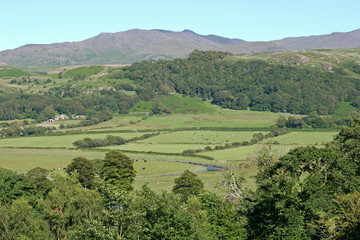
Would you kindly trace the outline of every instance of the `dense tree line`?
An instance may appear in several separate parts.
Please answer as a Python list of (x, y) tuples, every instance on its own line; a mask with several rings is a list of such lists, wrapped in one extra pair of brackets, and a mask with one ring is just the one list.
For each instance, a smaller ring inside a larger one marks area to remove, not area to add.
[(73, 145), (78, 148), (90, 148), (106, 146), (117, 145), (122, 145), (127, 143), (126, 139), (123, 138), (119, 136), (115, 136), (109, 135), (104, 139), (96, 139), (86, 138), (73, 142)]
[(146, 133), (146, 134), (128, 139), (125, 139), (119, 136), (115, 136), (109, 135), (104, 139), (96, 139), (86, 138), (78, 140), (73, 142), (73, 145), (78, 148), (92, 148), (106, 146), (118, 145), (122, 145), (131, 142), (133, 142), (146, 139), (155, 136), (159, 135), (159, 133)]
[(59, 95), (55, 93), (42, 95), (42, 94), (0, 93), (0, 120), (26, 119), (27, 118), (36, 119), (39, 123), (53, 117), (57, 114), (55, 113), (64, 114), (69, 116), (78, 115), (86, 115), (87, 118), (90, 119), (99, 112), (125, 113), (134, 106), (138, 99), (119, 92), (113, 92), (102, 95), (86, 95), (78, 93), (67, 97)]
[(319, 114), (332, 114), (338, 106), (339, 101), (354, 101), (359, 94), (360, 87), (358, 79), (349, 76), (344, 69), (340, 67), (334, 68), (331, 72), (308, 67), (295, 67), (271, 64), (258, 60), (247, 61), (243, 60), (231, 60), (223, 59), (229, 54), (221, 52), (209, 51), (204, 52), (195, 50), (185, 59), (150, 61), (142, 61), (110, 74), (113, 79), (129, 78), (143, 87), (135, 90), (143, 100), (149, 100), (155, 93), (164, 94), (175, 92), (185, 95), (209, 100), (214, 104), (233, 109), (249, 109), (262, 111), (285, 112), (304, 114), (315, 112)]
[(1, 129), (0, 130), (0, 137), (3, 138), (25, 136), (42, 135), (46, 133), (50, 133), (57, 128), (53, 127), (49, 127), (35, 126), (31, 125), (31, 121), (27, 120), (22, 120), (24, 121), (19, 121), (10, 123), (8, 122), (4, 122), (0, 124)]
[(290, 116), (291, 117), (280, 116), (277, 120), (275, 124), (277, 127), (282, 128), (286, 127), (287, 128), (294, 128), (298, 129), (309, 128), (314, 128), (318, 129), (325, 128), (338, 128), (342, 126), (350, 126), (351, 121), (359, 117), (360, 115), (358, 112), (351, 112), (348, 116), (340, 115), (322, 116), (310, 114), (307, 116), (302, 117), (298, 117)]

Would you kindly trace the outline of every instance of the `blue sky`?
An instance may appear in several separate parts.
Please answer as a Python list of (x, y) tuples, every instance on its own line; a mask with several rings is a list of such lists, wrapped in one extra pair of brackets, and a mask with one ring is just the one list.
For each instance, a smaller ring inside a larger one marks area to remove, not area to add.
[(360, 28), (360, 0), (180, 0), (66, 0), (0, 0), (0, 50), (11, 49), (30, 43), (37, 43), (41, 44), (70, 41), (80, 41), (95, 36), (102, 32), (118, 32), (135, 28), (146, 29), (163, 29), (177, 31), (189, 29), (201, 34), (214, 34), (226, 37), (238, 38), (250, 41), (263, 41), (279, 39), (286, 37), (305, 36), (350, 31)]

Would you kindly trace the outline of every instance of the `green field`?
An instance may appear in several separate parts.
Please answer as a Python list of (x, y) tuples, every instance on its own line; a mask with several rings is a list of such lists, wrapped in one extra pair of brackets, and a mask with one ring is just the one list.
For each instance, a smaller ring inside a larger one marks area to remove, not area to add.
[(82, 67), (75, 68), (67, 71), (63, 74), (63, 77), (67, 77), (72, 78), (79, 76), (84, 76), (84, 78), (86, 78), (92, 75), (98, 74), (100, 72), (104, 70), (104, 67), (102, 66), (84, 66)]
[[(144, 184), (148, 184), (149, 187), (154, 190), (158, 192), (165, 191), (171, 191), (174, 184), (174, 180), (179, 176), (177, 175), (166, 175), (168, 176), (148, 177), (136, 177), (134, 185), (135, 189), (140, 189)], [(220, 191), (215, 188), (215, 187), (218, 182), (221, 181), (221, 172), (219, 171), (204, 171), (195, 173), (198, 174), (198, 178), (201, 179), (204, 184), (205, 189), (207, 189), (213, 191)]]
[[(164, 133), (158, 136), (138, 142), (152, 143), (163, 144), (170, 144), (168, 143), (175, 144), (192, 144), (196, 143), (201, 144), (220, 144), (237, 142), (250, 141), (254, 133), (258, 133), (260, 132), (246, 131), (239, 131), (241, 132), (229, 131), (183, 131), (179, 132), (169, 133)], [(260, 133), (266, 134), (266, 132), (262, 132)]]
[(209, 146), (213, 147), (213, 145), (190, 144), (152, 144), (142, 143), (144, 144), (138, 143), (130, 143), (125, 145), (113, 146), (101, 147), (101, 149), (118, 150), (143, 151), (147, 152), (152, 151), (150, 152), (171, 153), (180, 153), (184, 151), (184, 150), (193, 149), (203, 149), (207, 146)]
[(273, 126), (279, 115), (278, 113), (264, 112), (257, 112), (244, 110), (238, 111), (218, 108), (218, 111), (211, 114), (177, 114), (154, 116), (149, 117), (143, 121), (142, 119), (143, 115), (124, 117), (120, 116), (111, 120), (107, 123), (99, 124), (99, 126), (109, 127), (109, 126), (121, 129), (171, 129), (195, 127), (228, 128), (261, 128)]
[[(32, 168), (39, 166), (48, 169), (63, 169), (70, 163), (71, 159), (81, 156), (91, 159), (102, 159), (107, 151), (113, 150), (124, 151), (130, 157), (135, 159), (135, 167), (137, 171), (137, 176), (134, 185), (136, 190), (146, 183), (156, 191), (171, 190), (175, 179), (186, 169), (197, 173), (207, 189), (218, 192), (214, 185), (221, 180), (221, 171), (206, 171), (205, 165), (214, 166), (227, 166), (229, 162), (242, 165), (238, 172), (247, 178), (246, 186), (252, 188), (256, 187), (252, 177), (256, 172), (256, 167), (249, 159), (268, 141), (276, 141), (280, 144), (273, 147), (278, 153), (284, 154), (292, 148), (301, 145), (307, 145), (322, 144), (331, 140), (337, 132), (294, 132), (262, 141), (255, 145), (203, 152), (198, 154), (211, 157), (215, 160), (209, 160), (192, 156), (181, 156), (180, 153), (189, 149), (203, 149), (207, 146), (213, 147), (217, 145), (223, 145), (227, 143), (250, 141), (254, 133), (261, 133), (266, 134), (279, 116), (277, 113), (248, 111), (239, 111), (223, 109), (210, 105), (215, 110), (208, 113), (195, 113), (148, 116), (144, 113), (120, 114), (115, 116), (111, 120), (94, 125), (80, 128), (55, 130), (61, 132), (79, 130), (85, 131), (84, 133), (55, 136), (37, 136), (0, 139), (0, 162), (0, 166), (19, 172), (25, 172)], [(107, 135), (120, 136), (127, 139), (145, 134), (145, 133), (161, 130), (160, 135), (119, 146), (110, 146), (89, 150), (75, 150), (72, 142), (85, 138), (97, 138), (104, 139)], [(72, 124), (78, 121), (70, 120), (39, 125), (44, 126), (55, 126)], [(189, 98), (181, 103), (180, 108), (185, 109), (188, 103), (199, 101)], [(175, 105), (177, 97), (168, 97), (170, 103)], [(129, 133), (118, 133), (125, 130), (134, 131)], [(208, 128), (205, 130), (193, 130), (193, 128)], [(194, 163), (202, 165), (194, 165), (189, 163)]]
[(85, 138), (97, 138), (104, 139), (108, 135), (119, 136), (127, 139), (138, 136), (140, 136), (144, 133), (113, 133), (109, 134), (80, 134), (74, 135), (52, 136), (40, 136), (36, 137), (32, 136), (28, 137), (23, 137), (4, 139), (0, 139), (0, 147), (48, 147), (73, 148), (73, 142)]
[[(200, 178), (203, 179), (205, 186), (210, 189), (214, 189), (213, 184), (220, 180), (220, 172), (207, 172), (204, 166), (198, 165), (188, 164), (189, 162), (194, 163), (207, 164), (211, 165), (215, 162), (199, 158), (176, 156), (164, 156), (145, 154), (127, 153), (128, 157), (135, 158), (134, 164), (137, 174), (134, 185), (137, 190), (145, 183), (149, 183), (149, 186), (158, 191), (165, 190), (171, 190), (174, 179), (180, 175), (183, 171), (187, 169), (201, 175)], [(70, 163), (73, 158), (81, 156), (90, 159), (101, 159), (105, 157), (105, 151), (90, 151), (58, 149), (8, 149), (0, 148), (0, 167), (6, 168), (20, 173), (24, 173), (31, 169), (39, 166), (48, 169), (57, 169), (53, 172), (61, 172)], [(56, 170), (60, 167), (60, 171)]]
[[(323, 144), (331, 141), (338, 132), (293, 132), (287, 134), (269, 139), (264, 141), (265, 143), (269, 141), (277, 141), (280, 145), (274, 145), (274, 149), (281, 153), (282, 155), (286, 153), (291, 149), (300, 145), (310, 145)], [(243, 161), (251, 156), (264, 145), (262, 144), (255, 144), (257, 145), (239, 147), (235, 148), (201, 153), (201, 155), (212, 157), (216, 160), (229, 161)]]
[[(201, 153), (201, 155), (212, 157), (216, 160), (221, 161), (247, 161), (248, 158), (252, 156), (259, 150), (263, 147), (263, 144), (256, 144), (256, 145), (240, 147), (229, 149)], [(295, 145), (274, 145), (274, 148), (278, 150), (280, 153), (284, 153), (288, 152), (291, 148), (295, 147)]]
[(23, 76), (32, 76), (37, 75), (29, 72), (27, 72), (22, 70), (8, 65), (4, 65), (0, 64), (0, 78), (18, 77)]
[(339, 132), (294, 132), (274, 138), (272, 139), (275, 140), (281, 144), (300, 145), (319, 144), (323, 144), (332, 141), (333, 137)]

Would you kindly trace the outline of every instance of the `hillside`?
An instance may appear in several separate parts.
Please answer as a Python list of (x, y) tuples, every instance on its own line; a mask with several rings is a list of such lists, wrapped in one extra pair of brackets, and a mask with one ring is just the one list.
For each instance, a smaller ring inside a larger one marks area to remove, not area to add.
[(105, 117), (96, 117), (96, 122), (100, 119), (107, 119), (110, 113), (143, 112), (151, 112), (155, 114), (170, 113), (194, 113), (212, 111), (208, 107), (200, 106), (190, 100), (179, 105), (177, 98), (168, 97), (165, 101), (163, 96), (180, 95), (202, 100), (226, 108), (240, 110), (267, 111), (298, 114), (316, 114), (325, 115), (337, 113), (343, 101), (355, 107), (360, 107), (360, 66), (359, 61), (360, 49), (341, 49), (339, 50), (328, 50), (264, 53), (235, 55), (226, 52), (210, 51), (194, 51), (188, 57), (171, 60), (145, 61), (135, 63), (130, 66), (83, 66), (76, 68), (62, 68), (60, 74), (29, 76), (25, 71), (23, 76), (7, 78), (0, 82), (3, 92), (0, 96), (0, 119), (5, 120), (20, 118), (32, 118), (40, 121), (55, 112), (93, 117), (98, 112), (103, 112)]
[(125, 64), (148, 59), (172, 59), (180, 57), (185, 57), (191, 52), (196, 49), (203, 50), (212, 50), (229, 51), (236, 54), (241, 53), (275, 52), (279, 51), (333, 48), (349, 48), (360, 47), (360, 30), (344, 33), (334, 33), (325, 35), (302, 37), (287, 38), (280, 40), (264, 42), (249, 42), (239, 39), (231, 39), (214, 35), (201, 35), (189, 30), (178, 32), (162, 30), (147, 30), (133, 29), (127, 31), (115, 33), (102, 33), (94, 37), (78, 42), (71, 42), (48, 44), (29, 44), (13, 50), (8, 50), (0, 52), (0, 61), (16, 66), (36, 66), (94, 64)]
[(11, 66), (0, 62), (0, 78), (7, 78), (23, 76), (30, 76), (35, 75), (35, 74), (27, 72), (17, 68)]
[(138, 90), (140, 97), (145, 97), (153, 92), (162, 94), (173, 92), (194, 97), (198, 97), (224, 107), (234, 109), (248, 109), (260, 111), (286, 112), (300, 114), (307, 114), (314, 112), (321, 114), (332, 114), (338, 108), (341, 101), (353, 102), (358, 97), (360, 66), (358, 60), (359, 50), (352, 50), (348, 54), (340, 52), (322, 51), (275, 53), (235, 56), (230, 56), (226, 53), (210, 51), (209, 52), (195, 51), (190, 54), (188, 58), (154, 62), (148, 61), (137, 63), (111, 74), (110, 78), (117, 79), (128, 78), (137, 84), (146, 88), (142, 91)]

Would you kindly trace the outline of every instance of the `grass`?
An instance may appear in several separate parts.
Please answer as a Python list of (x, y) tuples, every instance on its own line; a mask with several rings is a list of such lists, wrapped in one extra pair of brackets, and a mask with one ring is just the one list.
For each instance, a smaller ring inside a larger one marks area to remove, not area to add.
[(359, 110), (356, 107), (352, 106), (350, 102), (340, 102), (338, 109), (336, 109), (335, 113), (341, 115), (346, 115), (354, 111)]
[(151, 116), (145, 120), (137, 119), (141, 120), (132, 125), (127, 124), (121, 127), (123, 129), (173, 129), (179, 128), (202, 127), (218, 128), (216, 127), (227, 128), (231, 127), (234, 128), (266, 128), (273, 125), (279, 116), (277, 113), (265, 112), (257, 112), (245, 110), (240, 111), (224, 109), (218, 109), (220, 110), (210, 114), (206, 113), (198, 114), (178, 114)]
[(332, 141), (333, 137), (339, 132), (293, 132), (288, 134), (273, 138), (273, 140), (275, 140), (281, 144), (300, 145), (301, 145), (321, 144)]
[(77, 76), (83, 76), (86, 78), (92, 75), (98, 74), (100, 72), (104, 70), (104, 67), (102, 66), (84, 66), (82, 67), (74, 68), (67, 71), (63, 74), (63, 77), (66, 77), (73, 78)]
[[(250, 141), (254, 133), (259, 133), (256, 131), (231, 132), (225, 131), (180, 131), (182, 132), (166, 133), (138, 142), (152, 143), (163, 144), (170, 144), (168, 143), (177, 144), (223, 144), (228, 142), (230, 143), (235, 142)], [(261, 132), (264, 134), (267, 132)]]
[[(274, 148), (283, 155), (293, 148), (302, 145), (312, 145), (323, 144), (332, 141), (333, 137), (338, 133), (336, 132), (294, 132), (287, 134), (270, 139), (276, 141), (281, 145), (274, 145)], [(201, 153), (201, 155), (212, 157), (216, 160), (223, 161), (245, 161), (264, 145), (262, 144), (255, 144), (257, 145), (245, 146), (241, 147), (222, 150), (206, 152)]]
[[(69, 164), (74, 157), (85, 157), (89, 159), (104, 159), (106, 151), (95, 151), (71, 149), (22, 149), (0, 148), (0, 167), (20, 172), (25, 172), (35, 167), (42, 167), (46, 169), (63, 168)], [(164, 168), (160, 165), (167, 164), (173, 164), (180, 163), (184, 164), (188, 167), (194, 167), (194, 169), (198, 169), (198, 167), (202, 167), (186, 163), (196, 163), (213, 165), (214, 161), (194, 157), (176, 156), (164, 156), (151, 154), (137, 153), (126, 153), (129, 157), (139, 159), (138, 163), (145, 159), (148, 162), (156, 162), (159, 169)], [(159, 172), (154, 168), (150, 173), (148, 169), (145, 175), (157, 175)], [(165, 172), (160, 172), (162, 175)], [(138, 165), (142, 168), (142, 165)]]
[[(115, 115), (111, 120), (87, 127), (75, 128), (71, 130), (89, 130), (96, 131), (104, 129), (119, 130), (130, 130), (134, 131), (141, 130), (157, 130), (185, 128), (200, 128), (204, 127), (209, 128), (232, 128), (267, 128), (273, 125), (278, 117), (281, 116), (277, 113), (265, 112), (259, 112), (244, 110), (239, 111), (226, 109), (221, 109), (220, 107), (214, 106), (217, 110), (212, 113), (184, 114), (156, 115), (152, 116), (148, 116), (141, 111), (137, 114), (123, 114)], [(53, 123), (54, 127), (60, 124), (67, 124), (67, 121)]]
[[(129, 153), (128, 156), (132, 158), (136, 158), (134, 165), (137, 175), (134, 184), (136, 190), (146, 183), (153, 189), (158, 192), (171, 190), (175, 179), (184, 171), (187, 169), (198, 174), (200, 179), (204, 182), (206, 189), (215, 191), (214, 184), (221, 179), (220, 172), (207, 172), (205, 167), (186, 163), (195, 162), (205, 164), (213, 164), (213, 161), (205, 160), (192, 157), (172, 156), (170, 160), (168, 156), (162, 156), (147, 154), (143, 154)], [(9, 169), (20, 173), (24, 173), (33, 168), (40, 166), (48, 170), (60, 168), (61, 170), (67, 166), (73, 158), (81, 156), (90, 159), (103, 159), (106, 152), (94, 151), (47, 149), (0, 149), (0, 167)]]
[(183, 97), (180, 95), (174, 94), (172, 95), (161, 96), (151, 100), (155, 103), (159, 103), (163, 104), (166, 108), (170, 109), (172, 113), (180, 114), (199, 113), (212, 113), (216, 111), (217, 109), (218, 108), (208, 102), (200, 100), (201, 99), (187, 97)]
[[(259, 150), (263, 147), (263, 144), (255, 144), (257, 145), (246, 146), (235, 148), (213, 151), (202, 153), (200, 154), (207, 156), (212, 157), (216, 160), (221, 161), (238, 161), (245, 162)], [(297, 146), (295, 145), (275, 145), (274, 148), (280, 153), (286, 154), (288, 151), (293, 148)]]
[[(171, 191), (173, 187), (174, 183), (174, 180), (180, 175), (168, 175), (166, 176), (150, 177), (136, 178), (134, 183), (134, 187), (135, 189), (139, 189), (145, 184), (146, 184), (152, 189), (157, 192), (166, 191)], [(204, 188), (211, 191), (216, 192), (221, 192), (215, 188), (216, 184), (221, 180), (221, 172), (219, 171), (202, 171), (200, 172), (195, 172), (198, 176), (198, 177), (204, 184)]]
[[(47, 169), (55, 169), (59, 168), (62, 169), (68, 165), (73, 158), (80, 156), (90, 159), (100, 158), (104, 158), (105, 152), (70, 150), (56, 150), (33, 149), (6, 149), (7, 152), (1, 151), (0, 157), (1, 167), (20, 172), (25, 172), (32, 168), (40, 166)], [(207, 169), (202, 166), (189, 164), (182, 162), (166, 161), (140, 158), (135, 161), (134, 165), (138, 178), (163, 176), (168, 175), (180, 175), (184, 170), (189, 169), (190, 171), (197, 172), (205, 171)]]
[(54, 149), (8, 149), (0, 148), (0, 167), (9, 169), (14, 171), (21, 172), (25, 172), (33, 168), (38, 167), (42, 167), (46, 169), (63, 168), (67, 166), (73, 158), (82, 156), (90, 159), (101, 158), (105, 157), (105, 152), (96, 152), (90, 151), (90, 152), (78, 150)]
[[(57, 130), (62, 132), (67, 131), (79, 130), (87, 131), (81, 134), (54, 136), (26, 137), (0, 139), (0, 147), (29, 147), (26, 149), (0, 148), (0, 166), (19, 172), (25, 172), (32, 168), (39, 166), (49, 169), (65, 168), (73, 158), (81, 156), (91, 159), (104, 158), (106, 152), (111, 150), (126, 151), (142, 151), (140, 152), (125, 152), (128, 156), (135, 159), (135, 167), (137, 174), (134, 185), (135, 189), (139, 189), (142, 185), (147, 183), (151, 188), (158, 192), (171, 190), (175, 179), (186, 169), (197, 173), (205, 185), (205, 189), (222, 193), (214, 187), (221, 179), (221, 171), (211, 172), (206, 170), (204, 166), (195, 165), (189, 163), (217, 166), (225, 166), (230, 162), (241, 166), (237, 173), (243, 175), (248, 182), (244, 185), (254, 190), (255, 184), (253, 176), (257, 173), (256, 167), (249, 159), (263, 146), (263, 142), (256, 145), (198, 153), (214, 158), (214, 161), (192, 156), (162, 155), (158, 153), (180, 153), (185, 150), (192, 149), (203, 149), (207, 146), (213, 147), (220, 144), (249, 141), (255, 133), (261, 132), (265, 134), (265, 130), (274, 124), (280, 114), (268, 112), (239, 111), (224, 109), (217, 106), (209, 106), (214, 110), (206, 113), (201, 113), (201, 107), (205, 112), (208, 103), (196, 99), (188, 98), (178, 101), (179, 96), (162, 96), (163, 104), (169, 103), (174, 109), (178, 107), (182, 113), (167, 115), (148, 116), (144, 113), (124, 114), (115, 115), (111, 120), (90, 126), (78, 128)], [(319, 144), (330, 141), (337, 132), (294, 132), (267, 140), (276, 140), (280, 144), (273, 147), (282, 154), (297, 146)], [(86, 137), (103, 139), (108, 135), (120, 136), (127, 139), (156, 130), (162, 130), (160, 135), (124, 145), (104, 147), (100, 149), (88, 150), (68, 149), (73, 147), (72, 142)], [(200, 104), (198, 113), (187, 113), (192, 106), (191, 104)], [(60, 121), (45, 126), (55, 126), (61, 124), (67, 125), (78, 121)], [(143, 102), (141, 106), (137, 108), (140, 112), (149, 108), (148, 102)], [(44, 147), (62, 147), (66, 149), (30, 149)], [(227, 128), (238, 128), (237, 131), (223, 131)], [(187, 128), (210, 128), (205, 130), (191, 130)], [(117, 131), (130, 130), (135, 132), (125, 133), (118, 133)], [(100, 131), (107, 131), (110, 133), (104, 133)], [(181, 131), (181, 127), (187, 129)], [(252, 129), (262, 129), (257, 131)]]
[(249, 156), (262, 147), (262, 145), (258, 145), (247, 146), (235, 148), (206, 152), (200, 154), (202, 155), (209, 156), (214, 158), (215, 160), (228, 161), (242, 161), (246, 160)]
[[(147, 152), (149, 151), (153, 152), (168, 153), (180, 153), (184, 151), (184, 150), (193, 149), (204, 149), (204, 148), (209, 145), (195, 144), (157, 144), (137, 143), (130, 143), (130, 144), (115, 146), (111, 146), (103, 147), (100, 149), (117, 150), (122, 150), (139, 151), (143, 151)], [(213, 147), (213, 144), (209, 146)]]
[(27, 137), (20, 137), (16, 138), (0, 139), (0, 147), (56, 147), (71, 148), (75, 147), (71, 144), (75, 141), (80, 140), (84, 138), (97, 138), (104, 139), (107, 135), (120, 136), (126, 139), (142, 135), (142, 133), (113, 133), (109, 134), (81, 134), (75, 135), (53, 136), (41, 136), (33, 137), (35, 136)]
[[(85, 127), (72, 128), (69, 130), (81, 130), (86, 131), (91, 130), (91, 131), (114, 130), (137, 130), (137, 128), (131, 128), (139, 121), (141, 121), (141, 118), (146, 115), (142, 114), (122, 114), (118, 115), (115, 115), (111, 120), (104, 122), (102, 122), (98, 124)], [(65, 121), (57, 121), (50, 124), (58, 125), (62, 124), (66, 125), (67, 123), (71, 124), (75, 121), (77, 124), (78, 120), (67, 120)], [(70, 129), (62, 129), (64, 130), (59, 130), (62, 131), (67, 131)]]
[(37, 75), (22, 70), (8, 65), (0, 65), (0, 78), (15, 77), (28, 76), (32, 76)]
[(193, 165), (184, 163), (174, 162), (169, 162), (153, 160), (139, 160), (134, 162), (134, 166), (137, 173), (137, 178), (149, 178), (165, 176), (170, 175), (180, 175), (183, 171), (187, 169), (191, 171), (196, 172), (206, 171), (206, 168), (202, 166)]

